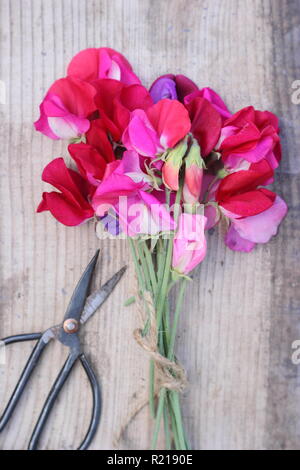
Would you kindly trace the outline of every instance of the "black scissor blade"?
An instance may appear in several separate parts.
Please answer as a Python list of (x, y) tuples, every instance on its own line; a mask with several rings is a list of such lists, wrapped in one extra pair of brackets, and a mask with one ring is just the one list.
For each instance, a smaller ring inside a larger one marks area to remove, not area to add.
[(92, 278), (99, 254), (99, 250), (97, 250), (94, 256), (86, 268), (77, 285), (74, 291), (70, 301), (65, 315), (64, 320), (71, 318), (79, 321), (88, 295), (90, 283)]
[(90, 318), (105, 301), (109, 296), (112, 292), (122, 277), (126, 270), (128, 266), (125, 266), (116, 273), (99, 289), (91, 294), (87, 299), (82, 314), (80, 321), (83, 325)]

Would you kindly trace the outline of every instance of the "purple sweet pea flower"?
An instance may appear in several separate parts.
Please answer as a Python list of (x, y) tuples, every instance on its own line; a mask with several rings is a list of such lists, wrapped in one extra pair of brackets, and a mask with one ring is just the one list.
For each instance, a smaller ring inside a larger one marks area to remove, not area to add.
[(155, 103), (162, 99), (166, 98), (171, 99), (177, 99), (183, 103), (184, 97), (198, 90), (197, 85), (184, 75), (179, 75), (167, 74), (160, 77), (154, 81), (150, 88), (150, 94), (154, 102)]

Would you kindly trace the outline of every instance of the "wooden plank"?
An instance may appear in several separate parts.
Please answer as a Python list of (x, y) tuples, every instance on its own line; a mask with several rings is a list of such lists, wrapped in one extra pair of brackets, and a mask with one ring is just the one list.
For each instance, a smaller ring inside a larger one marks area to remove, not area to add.
[[(300, 107), (291, 104), (291, 82), (300, 78), (299, 57), (299, 0), (213, 0), (125, 0), (1, 0), (0, 78), (7, 87), (6, 105), (0, 104), (2, 153), (1, 160), (1, 286), (0, 337), (23, 331), (38, 331), (59, 321), (80, 273), (96, 248), (100, 246), (102, 255), (95, 283), (99, 285), (130, 259), (125, 241), (97, 241), (92, 224), (72, 229), (60, 225), (47, 214), (35, 215), (35, 209), (44, 186), (40, 181), (41, 170), (52, 157), (66, 155), (65, 144), (51, 141), (33, 131), (32, 122), (36, 119), (41, 98), (53, 80), (63, 75), (67, 64), (74, 53), (86, 47), (107, 45), (123, 52), (147, 86), (159, 74), (171, 72), (187, 74), (201, 86), (209, 85), (222, 94), (231, 109), (236, 110), (249, 104), (279, 113), (283, 128), (284, 160), (277, 190), (289, 201), (290, 211), (277, 239), (247, 255), (229, 252), (217, 231), (209, 236), (209, 253), (190, 285), (182, 317), (177, 349), (179, 357), (188, 370), (190, 385), (183, 397), (187, 429), (193, 449), (298, 448), (300, 439), (299, 367), (291, 365), (291, 341), (300, 338), (297, 316), (300, 303), (298, 250), (299, 228), (299, 134), (296, 127)], [(133, 306), (125, 308), (122, 304), (133, 288), (133, 268), (132, 264), (118, 291), (112, 296), (86, 328), (84, 344), (101, 379), (105, 405), (101, 424), (92, 448), (148, 448), (151, 434), (151, 422), (147, 411), (143, 410), (130, 424), (121, 442), (116, 443), (116, 436), (130, 414), (144, 401), (147, 391), (147, 358), (134, 342), (132, 332), (138, 323)], [(60, 398), (41, 442), (42, 448), (73, 448), (78, 443), (89, 418), (90, 400), (87, 383), (79, 367)], [(44, 359), (36, 380), (32, 382), (7, 430), (0, 438), (0, 449), (24, 449), (47, 392), (65, 358), (61, 348), (55, 347)], [(8, 350), (6, 367), (0, 366), (0, 403), (4, 403), (10, 394), (31, 346), (19, 345)]]

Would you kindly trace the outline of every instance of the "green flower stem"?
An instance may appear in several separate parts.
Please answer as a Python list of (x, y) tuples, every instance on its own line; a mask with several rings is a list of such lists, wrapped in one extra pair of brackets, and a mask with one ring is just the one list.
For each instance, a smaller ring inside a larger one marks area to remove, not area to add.
[(159, 332), (161, 328), (162, 318), (164, 307), (168, 292), (168, 288), (170, 273), (172, 257), (173, 245), (173, 238), (168, 240), (167, 250), (164, 269), (161, 286), (160, 292), (158, 293), (157, 310), (157, 326)]
[(178, 392), (174, 390), (170, 391), (170, 400), (172, 404), (172, 407), (174, 412), (179, 443), (180, 448), (176, 450), (185, 450), (187, 449), (184, 432), (183, 429), (183, 425), (180, 407), (179, 396)]
[(138, 278), (139, 288), (140, 286), (140, 292), (142, 292), (147, 289), (146, 288), (145, 281), (142, 273), (140, 264), (137, 256), (134, 242), (132, 238), (129, 238), (129, 241), (132, 254), (134, 262), (136, 273), (136, 274)]
[(170, 426), (169, 411), (168, 407), (165, 406), (163, 412), (164, 424), (165, 442), (166, 446), (166, 450), (171, 450), (172, 444), (171, 436), (170, 431)]
[(167, 397), (167, 407), (168, 407), (171, 419), (171, 426), (173, 438), (175, 446), (175, 449), (178, 450), (180, 449), (180, 445), (177, 430), (177, 426), (175, 417), (171, 402), (170, 401), (170, 397), (168, 392)]
[(146, 262), (144, 252), (143, 246), (145, 243), (145, 241), (139, 241), (136, 243), (137, 247), (137, 251), (139, 259), (143, 273), (147, 290), (150, 292), (152, 291), (150, 275), (148, 263)]
[(174, 354), (174, 347), (175, 343), (178, 324), (180, 312), (181, 312), (184, 295), (187, 283), (187, 279), (183, 279), (181, 282), (179, 293), (178, 295), (176, 307), (174, 315), (172, 327), (171, 331), (169, 347), (168, 352), (168, 359), (173, 360)]
[(150, 279), (152, 287), (152, 291), (156, 294), (157, 290), (157, 281), (153, 263), (152, 255), (146, 242), (144, 242), (144, 247), (143, 245), (144, 251), (144, 253), (147, 264), (150, 277)]
[(151, 449), (154, 450), (156, 449), (157, 442), (160, 429), (161, 419), (163, 414), (165, 397), (166, 395), (166, 389), (162, 388), (160, 391), (158, 405), (155, 423), (154, 433), (153, 435)]

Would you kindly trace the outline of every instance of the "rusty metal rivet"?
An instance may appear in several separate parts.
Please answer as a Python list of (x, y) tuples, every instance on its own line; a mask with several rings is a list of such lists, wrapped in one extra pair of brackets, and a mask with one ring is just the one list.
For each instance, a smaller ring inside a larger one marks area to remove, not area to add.
[(78, 321), (74, 319), (66, 319), (63, 324), (63, 328), (66, 333), (74, 333), (78, 331), (79, 327)]

